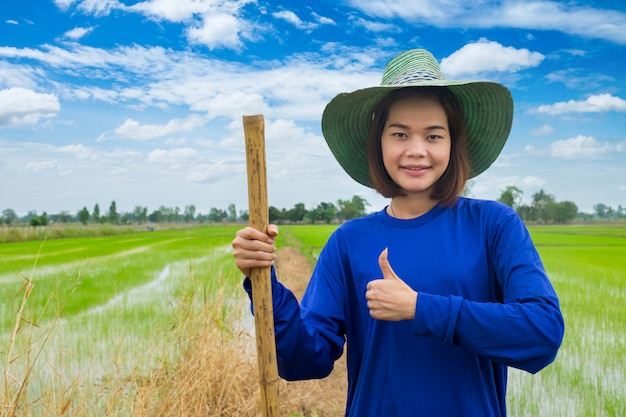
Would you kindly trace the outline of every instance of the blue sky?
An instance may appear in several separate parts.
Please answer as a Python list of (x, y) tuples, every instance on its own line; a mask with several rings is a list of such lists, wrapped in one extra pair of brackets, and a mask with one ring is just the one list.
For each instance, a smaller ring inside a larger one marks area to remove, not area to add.
[(303, 202), (308, 207), (361, 195), (378, 211), (387, 201), (349, 178), (334, 160), (321, 135), (320, 120), (324, 105), (337, 94), (379, 84), (385, 64), (401, 51), (418, 47), (429, 49), (440, 62), (444, 75), (451, 79), (484, 79), (502, 83), (511, 90), (516, 108), (512, 133), (496, 164), (471, 182), (472, 197), (496, 199), (508, 184), (523, 190), (525, 203), (541, 188), (561, 201), (574, 201), (582, 211), (591, 212), (596, 203), (626, 206), (626, 3), (611, 1), (575, 1), (345, 0), (302, 2), (199, 0), (118, 1), (114, 0), (22, 0), (0, 2), (0, 210), (11, 208), (21, 215), (33, 210), (53, 214), (64, 211), (74, 214), (85, 206), (90, 212), (97, 202), (104, 211), (114, 199), (119, 211), (131, 211), (136, 206), (181, 208), (193, 203), (200, 212), (235, 204), (238, 210), (248, 208), (242, 115), (264, 114), (265, 122), (269, 204), (284, 209)]

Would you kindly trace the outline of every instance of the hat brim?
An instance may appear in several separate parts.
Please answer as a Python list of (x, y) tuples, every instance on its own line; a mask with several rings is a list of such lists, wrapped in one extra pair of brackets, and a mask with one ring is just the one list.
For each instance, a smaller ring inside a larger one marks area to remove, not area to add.
[(456, 96), (464, 113), (468, 142), (468, 155), (471, 168), (469, 178), (475, 177), (483, 172), (496, 160), (507, 140), (512, 124), (514, 104), (509, 90), (501, 84), (485, 81), (466, 81), (432, 80), (421, 82), (417, 85), (386, 85), (367, 88), (337, 95), (326, 107), (322, 116), (322, 132), (331, 151), (341, 166), (353, 179), (367, 187), (371, 187), (367, 157), (367, 145), (368, 131), (373, 110), (379, 101), (390, 92), (400, 88), (430, 86), (440, 86), (449, 88)]

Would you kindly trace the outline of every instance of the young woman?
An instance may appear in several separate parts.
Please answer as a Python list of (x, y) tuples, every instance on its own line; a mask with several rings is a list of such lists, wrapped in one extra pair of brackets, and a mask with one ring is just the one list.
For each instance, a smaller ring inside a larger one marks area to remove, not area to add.
[[(536, 373), (554, 360), (563, 337), (564, 325), (557, 297), (524, 224), (512, 209), (497, 202), (458, 197), (468, 178), (483, 172), (497, 157), (507, 138), (512, 122), (513, 106), (509, 90), (497, 83), (445, 81), (433, 56), (425, 50), (410, 50), (391, 60), (384, 72), (382, 85), (335, 97), (326, 107), (322, 120), (323, 134), (337, 160), (350, 176), (392, 200), (384, 210), (344, 223), (334, 232), (323, 249), (301, 304), (277, 278), (272, 267), (273, 302), (279, 374), (289, 380), (327, 377), (347, 344), (348, 390), (346, 416), (506, 416), (505, 398), (508, 366)], [(248, 277), (251, 268), (273, 265), (277, 226), (270, 225), (267, 235), (248, 227), (239, 231), (232, 243), (237, 267)], [(243, 285), (250, 295), (251, 285), (247, 277)]]

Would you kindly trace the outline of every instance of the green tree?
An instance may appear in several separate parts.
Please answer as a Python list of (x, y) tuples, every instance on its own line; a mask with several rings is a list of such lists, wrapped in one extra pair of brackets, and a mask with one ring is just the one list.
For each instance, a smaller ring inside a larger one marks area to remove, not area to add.
[(184, 210), (183, 219), (187, 222), (191, 222), (193, 221), (195, 217), (196, 209), (195, 205), (187, 205)]
[(554, 212), (554, 221), (558, 223), (566, 223), (570, 222), (575, 219), (578, 213), (578, 209), (575, 203), (568, 201), (564, 201), (555, 203)]
[(13, 209), (4, 209), (2, 213), (2, 221), (8, 225), (10, 225), (15, 222), (17, 221), (18, 217), (16, 213)]
[(148, 220), (154, 223), (160, 223), (164, 221), (165, 219), (163, 214), (161, 210), (159, 209), (154, 211), (148, 216)]
[(498, 201), (502, 203), (507, 205), (512, 208), (515, 209), (520, 206), (523, 192), (515, 186), (507, 186), (505, 190), (502, 193)]
[[(269, 221), (270, 223), (279, 224), (284, 220), (283, 213), (277, 208), (273, 206), (269, 206), (268, 209)], [(249, 213), (248, 216), (249, 218)]]
[(354, 195), (352, 200), (338, 200), (337, 204), (338, 210), (337, 214), (340, 219), (344, 221), (364, 216), (366, 213), (366, 206), (369, 206), (369, 203), (364, 199), (358, 195)]
[(147, 207), (135, 206), (133, 210), (132, 217), (133, 221), (137, 222), (137, 223), (141, 224), (145, 223), (148, 219)]
[(94, 222), (101, 222), (101, 217), (99, 205), (97, 202), (94, 206), (92, 213), (92, 218)]
[(337, 213), (337, 208), (331, 203), (324, 202), (319, 204), (316, 208), (308, 212), (305, 218), (308, 222), (313, 224), (319, 222), (323, 222), (327, 224), (331, 223), (334, 219)]
[(237, 220), (237, 212), (235, 204), (232, 203), (228, 205), (227, 211), (228, 213), (227, 220), (231, 222), (236, 222)]
[(79, 220), (83, 225), (87, 225), (88, 222), (90, 218), (90, 214), (86, 207), (82, 207), (84, 208), (78, 212), (77, 215), (77, 216)]
[(63, 211), (61, 212), (55, 216), (56, 222), (65, 224), (71, 222), (72, 218), (68, 211)]
[(116, 204), (117, 203), (113, 200), (110, 205), (108, 215), (108, 219), (111, 224), (118, 224), (119, 214), (117, 211)]
[(322, 219), (326, 224), (330, 224), (335, 218), (337, 214), (337, 207), (333, 204), (329, 202), (323, 202), (318, 205), (318, 207), (321, 211), (321, 215)]
[(293, 208), (288, 211), (287, 216), (288, 220), (295, 223), (303, 221), (304, 218), (307, 213), (307, 211), (304, 204), (302, 203), (297, 203)]
[(537, 219), (545, 223), (554, 220), (554, 207), (555, 199), (553, 195), (547, 194), (543, 189), (533, 195), (532, 200), (531, 206), (535, 211)]
[(608, 217), (608, 213), (609, 207), (602, 203), (600, 203), (595, 205), (594, 204), (593, 208), (597, 217), (602, 218), (600, 219), (606, 218)]
[(223, 221), (227, 218), (227, 214), (225, 210), (221, 209), (213, 208), (211, 208), (208, 215), (208, 218), (210, 222), (218, 223)]

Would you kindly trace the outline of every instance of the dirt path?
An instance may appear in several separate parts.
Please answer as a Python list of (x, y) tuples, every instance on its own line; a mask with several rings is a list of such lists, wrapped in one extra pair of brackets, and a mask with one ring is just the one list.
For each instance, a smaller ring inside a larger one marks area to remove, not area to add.
[[(345, 358), (345, 354), (335, 364), (335, 369), (326, 379), (318, 380), (291, 382), (284, 382), (284, 386), (280, 387), (281, 401), (290, 404), (287, 408), (293, 412), (299, 413), (303, 416), (318, 416), (339, 417), (344, 415), (347, 387), (347, 380)], [(278, 250), (275, 268), (279, 278), (296, 296), (300, 300), (308, 284), (312, 271), (307, 258), (296, 249), (287, 247)]]

